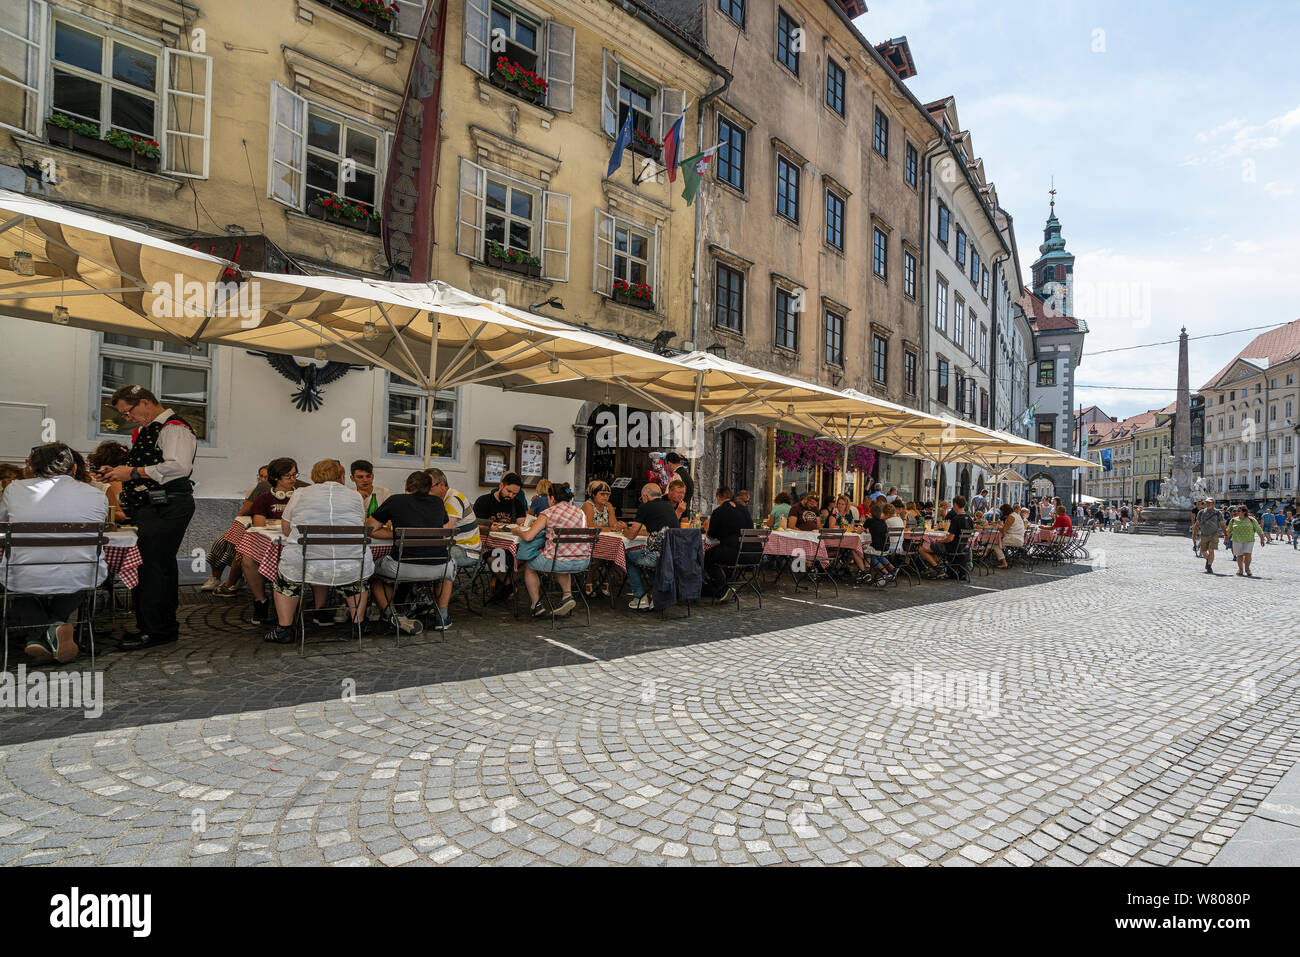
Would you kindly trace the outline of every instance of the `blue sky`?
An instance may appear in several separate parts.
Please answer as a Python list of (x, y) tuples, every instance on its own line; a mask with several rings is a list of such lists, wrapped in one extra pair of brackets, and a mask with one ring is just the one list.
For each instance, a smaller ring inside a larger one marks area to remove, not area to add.
[[(1076, 397), (1119, 418), (1170, 403), (1176, 383), (1176, 345), (1096, 356), (1101, 350), (1174, 339), (1184, 324), (1192, 336), (1299, 319), (1297, 214), (1300, 210), (1300, 3), (1123, 2), (979, 3), (962, 0), (868, 0), (869, 12), (855, 23), (873, 43), (906, 34), (918, 70), (908, 85), (923, 102), (954, 94), (959, 117), (1015, 225), (1022, 268), (1037, 258), (1053, 175), (1058, 191), (1057, 208), (1069, 249), (1076, 255), (1076, 311), (1091, 327), (1077, 380), (1083, 385), (1167, 386), (1152, 392), (1083, 387)], [(1191, 341), (1190, 371), (1193, 390), (1205, 382), (1258, 332)]]

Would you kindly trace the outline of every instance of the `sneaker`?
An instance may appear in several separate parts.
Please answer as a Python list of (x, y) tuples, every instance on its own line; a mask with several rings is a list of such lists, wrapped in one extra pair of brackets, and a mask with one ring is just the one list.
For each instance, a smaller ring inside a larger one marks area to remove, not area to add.
[(395, 627), (402, 634), (410, 635), (423, 633), (423, 624), (420, 620), (394, 614), (390, 608), (381, 613), (381, 619), (387, 627)]
[(556, 616), (561, 617), (567, 616), (573, 611), (576, 606), (576, 600), (571, 594), (563, 596), (560, 603), (557, 607), (555, 612)]
[(50, 627), (29, 640), (25, 648), (25, 653), (37, 663), (42, 664), (48, 663), (54, 660), (57, 650), (57, 644), (53, 634), (54, 629)]
[(531, 608), (530, 613), (533, 618), (546, 616), (547, 610), (543, 601), (540, 600)]
[[(316, 609), (311, 614), (312, 619), (315, 624), (320, 627), (330, 627), (336, 622), (336, 613), (325, 609)], [(344, 619), (346, 619), (346, 609), (339, 609), (345, 612)]]
[(263, 640), (268, 643), (291, 644), (295, 639), (295, 630), (290, 626), (277, 625), (276, 625), (264, 635)]
[(238, 596), (238, 589), (227, 584), (223, 583), (215, 588), (213, 593), (216, 597), (229, 599)]
[(737, 594), (734, 587), (728, 586), (726, 590), (718, 600), (721, 603), (728, 603), (737, 599)]
[(636, 607), (639, 610), (645, 611), (653, 609), (653, 598), (647, 593), (640, 598)]
[(435, 619), (432, 627), (438, 631), (444, 631), (449, 630), (452, 624), (452, 620), (449, 609), (437, 608), (435, 615)]
[(200, 586), (199, 590), (203, 592), (211, 592), (216, 591), (221, 584), (221, 579), (216, 576), (211, 576), (204, 584)]
[(643, 607), (642, 602), (644, 596), (637, 597), (635, 596), (628, 602), (628, 608), (634, 610), (639, 610)]
[(262, 601), (253, 600), (253, 611), (250, 619), (251, 623), (256, 625), (271, 624), (270, 598)]

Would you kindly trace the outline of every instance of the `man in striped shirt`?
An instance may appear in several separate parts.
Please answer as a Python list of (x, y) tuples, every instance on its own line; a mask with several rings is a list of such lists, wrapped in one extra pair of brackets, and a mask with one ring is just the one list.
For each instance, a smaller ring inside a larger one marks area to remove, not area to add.
[[(450, 487), (444, 472), (440, 468), (432, 467), (427, 470), (432, 482), (431, 494), (442, 498), (449, 518), (447, 527), (454, 529), (453, 543), (450, 552), (457, 569), (475, 566), (481, 559), (482, 542), (476, 515), (472, 505), (464, 495)], [(447, 579), (439, 584), (437, 596), (437, 620), (433, 627), (444, 632), (452, 625), (449, 609), (455, 579)]]

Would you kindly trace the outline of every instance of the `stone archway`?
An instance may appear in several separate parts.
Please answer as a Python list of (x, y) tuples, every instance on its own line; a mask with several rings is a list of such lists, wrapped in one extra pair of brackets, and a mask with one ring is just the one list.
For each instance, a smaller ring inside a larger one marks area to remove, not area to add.
[(1029, 488), (1033, 499), (1040, 499), (1045, 496), (1050, 499), (1057, 496), (1055, 484), (1052, 476), (1045, 472), (1037, 472), (1029, 477)]

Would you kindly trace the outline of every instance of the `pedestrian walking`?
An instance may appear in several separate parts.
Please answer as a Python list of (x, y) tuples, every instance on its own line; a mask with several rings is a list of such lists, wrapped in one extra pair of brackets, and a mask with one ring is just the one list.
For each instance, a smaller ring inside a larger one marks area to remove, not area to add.
[(1213, 574), (1213, 563), (1220, 539), (1225, 532), (1222, 514), (1215, 507), (1215, 501), (1211, 498), (1205, 501), (1205, 506), (1197, 515), (1193, 525), (1193, 535), (1200, 546), (1200, 552), (1205, 562), (1204, 571), (1208, 574)]
[(1259, 523), (1263, 532), (1263, 539), (1265, 543), (1272, 543), (1272, 535), (1275, 525), (1275, 517), (1272, 508), (1266, 505), (1260, 516)]
[(1232, 543), (1234, 556), (1238, 566), (1237, 576), (1254, 577), (1250, 569), (1252, 555), (1256, 536), (1264, 545), (1264, 535), (1262, 527), (1249, 513), (1247, 506), (1243, 505), (1238, 508), (1236, 517), (1229, 522), (1228, 535)]

